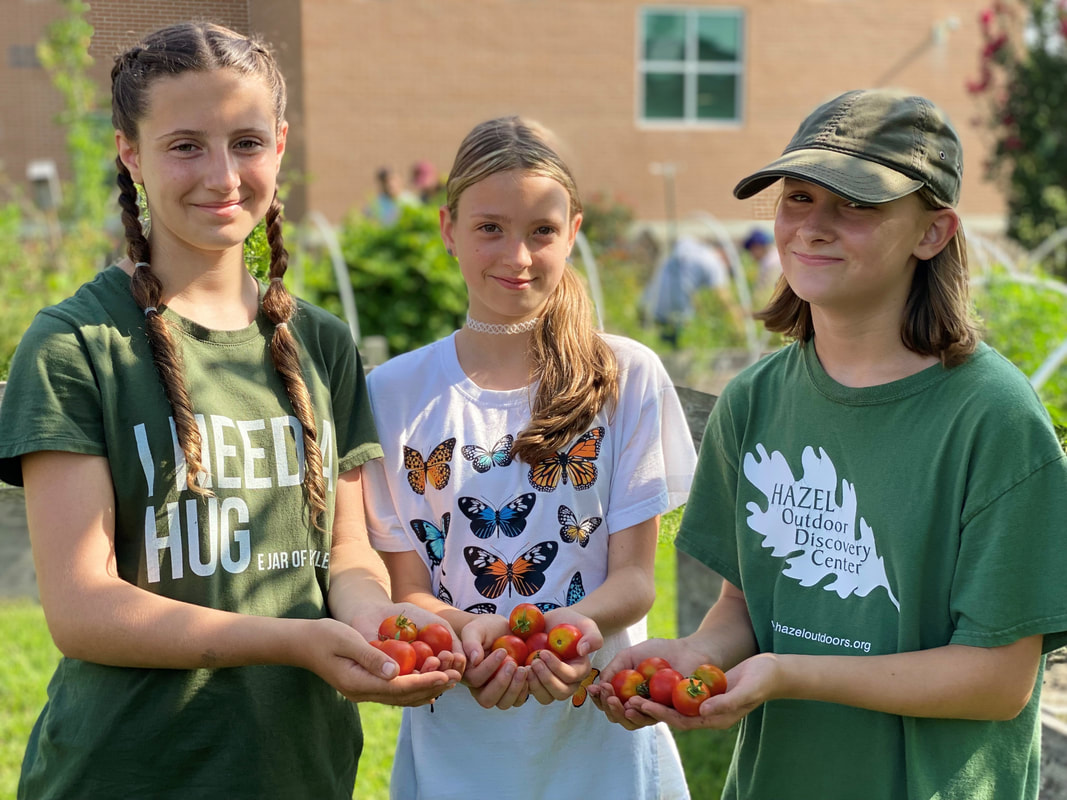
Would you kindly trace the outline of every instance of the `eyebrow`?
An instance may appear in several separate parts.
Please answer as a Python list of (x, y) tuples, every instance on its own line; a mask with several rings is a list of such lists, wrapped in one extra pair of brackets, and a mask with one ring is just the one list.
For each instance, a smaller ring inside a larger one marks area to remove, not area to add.
[[(168, 138), (188, 136), (189, 137), (202, 137), (207, 135), (207, 131), (195, 129), (176, 129), (162, 134), (155, 139), (158, 141)], [(263, 135), (270, 132), (271, 129), (266, 127), (247, 127), (235, 131), (229, 134), (239, 136), (251, 134)]]

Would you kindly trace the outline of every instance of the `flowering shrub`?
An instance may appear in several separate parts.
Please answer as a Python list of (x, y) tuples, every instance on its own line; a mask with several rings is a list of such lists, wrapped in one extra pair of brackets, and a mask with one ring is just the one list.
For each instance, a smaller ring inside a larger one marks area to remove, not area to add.
[[(1004, 182), (1008, 200), (1008, 234), (1030, 249), (1067, 224), (1067, 84), (1067, 0), (997, 0), (978, 15), (984, 40), (977, 77), (968, 82), (967, 89), (985, 101), (986, 113), (979, 123), (988, 129), (993, 139), (992, 157), (986, 165), (987, 174)], [(1059, 262), (1044, 266), (1062, 277), (1067, 273), (1067, 263), (1061, 254)]]

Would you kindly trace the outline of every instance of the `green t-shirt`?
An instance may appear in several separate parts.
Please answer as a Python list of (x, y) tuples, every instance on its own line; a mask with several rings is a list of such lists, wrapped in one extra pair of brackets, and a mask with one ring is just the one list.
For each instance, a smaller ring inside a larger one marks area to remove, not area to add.
[[(21, 484), (19, 456), (44, 449), (107, 456), (115, 491), (117, 569), (122, 578), (148, 591), (190, 603), (260, 616), (315, 618), (326, 616), (334, 490), (338, 475), (382, 454), (369, 409), (361, 363), (346, 326), (328, 313), (302, 302), (290, 328), (299, 342), (304, 377), (312, 399), (329, 495), (323, 533), (311, 526), (302, 486), (304, 463), (301, 430), (268, 351), (272, 325), (263, 315), (243, 331), (211, 331), (163, 310), (179, 348), (188, 390), (200, 429), (211, 497), (199, 497), (185, 488), (184, 462), (143, 329), (144, 316), (131, 298), (128, 275), (112, 266), (64, 302), (39, 313), (17, 349), (0, 413), (0, 479)], [(292, 667), (262, 666), (194, 671), (115, 668), (64, 657), (50, 683), (46, 705), (32, 733), (23, 767), (19, 798), (350, 798), (362, 741), (357, 708), (311, 672)]]
[[(1067, 643), (1067, 550), (1062, 539), (1067, 510), (1067, 462), (1043, 407), (1022, 374), (985, 344), (964, 364), (949, 371), (938, 365), (886, 385), (852, 390), (835, 382), (824, 372), (811, 345), (794, 344), (748, 368), (728, 385), (711, 414), (677, 544), (743, 590), (760, 652), (864, 656), (922, 650), (951, 643), (991, 647), (1044, 633), (1046, 652)], [(900, 717), (829, 703), (785, 700), (768, 702), (743, 719), (724, 798), (915, 800), (1037, 798), (1039, 758), (1039, 675), (1031, 703), (1015, 720), (1000, 722)]]

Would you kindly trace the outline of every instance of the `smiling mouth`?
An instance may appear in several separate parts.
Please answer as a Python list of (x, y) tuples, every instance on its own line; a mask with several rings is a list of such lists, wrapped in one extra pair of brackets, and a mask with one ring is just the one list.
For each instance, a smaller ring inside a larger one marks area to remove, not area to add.
[(532, 283), (532, 278), (509, 278), (497, 276), (493, 278), (499, 283), (509, 288), (519, 289), (524, 288)]

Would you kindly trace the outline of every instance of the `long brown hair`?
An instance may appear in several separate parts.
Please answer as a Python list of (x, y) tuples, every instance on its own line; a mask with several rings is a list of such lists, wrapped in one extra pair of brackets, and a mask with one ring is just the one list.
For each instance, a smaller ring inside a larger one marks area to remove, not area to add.
[[(513, 453), (527, 463), (536, 463), (565, 448), (570, 441), (585, 431), (601, 408), (614, 409), (618, 395), (618, 370), (614, 353), (598, 334), (592, 322), (592, 307), (578, 273), (568, 264), (556, 290), (550, 298), (532, 335), (529, 352), (532, 380), (539, 381), (528, 426), (516, 437)], [(459, 200), (465, 189), (499, 172), (516, 170), (558, 181), (570, 197), (569, 221), (583, 211), (573, 174), (549, 142), (550, 133), (536, 123), (513, 116), (485, 121), (474, 128), (461, 143), (446, 184), (446, 206), (455, 219)]]
[[(900, 335), (903, 343), (908, 349), (921, 355), (936, 355), (946, 368), (962, 364), (976, 349), (980, 336), (970, 297), (968, 260), (965, 235), (961, 223), (951, 241), (932, 259), (920, 260), (916, 267), (906, 304)], [(798, 341), (809, 341), (814, 334), (810, 304), (795, 294), (782, 274), (767, 305), (754, 314), (755, 319), (762, 321), (767, 329)], [(929, 210), (946, 207), (923, 187), (918, 192), (920, 198)]]
[[(263, 80), (271, 92), (278, 133), (282, 128), (286, 104), (286, 84), (268, 47), (259, 40), (210, 23), (192, 22), (168, 26), (149, 35), (139, 44), (116, 57), (112, 72), (112, 123), (133, 145), (139, 141), (139, 125), (149, 110), (149, 88), (160, 77), (228, 69)], [(200, 482), (199, 474), (207, 471), (203, 462), (201, 437), (184, 379), (181, 360), (165, 319), (157, 309), (162, 303), (162, 285), (152, 269), (150, 247), (140, 220), (137, 187), (121, 158), (116, 158), (119, 198), (129, 258), (135, 265), (131, 281), (132, 297), (145, 312), (145, 329), (155, 364), (172, 411), (177, 436), (186, 464), (187, 488), (199, 494), (211, 494)], [(288, 263), (281, 227), (282, 208), (276, 192), (264, 219), (270, 251), (269, 284), (263, 296), (262, 310), (275, 327), (269, 344), (273, 363), (281, 376), (295, 414), (302, 426), (305, 461), (304, 488), (313, 523), (317, 528), (327, 507), (323, 463), (310, 396), (302, 374), (296, 341), (288, 326), (296, 310), (296, 303), (282, 282)]]

